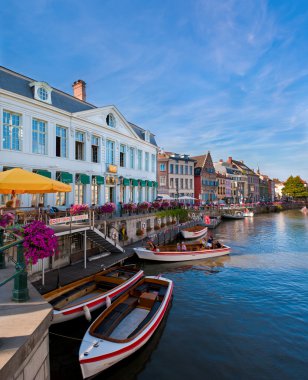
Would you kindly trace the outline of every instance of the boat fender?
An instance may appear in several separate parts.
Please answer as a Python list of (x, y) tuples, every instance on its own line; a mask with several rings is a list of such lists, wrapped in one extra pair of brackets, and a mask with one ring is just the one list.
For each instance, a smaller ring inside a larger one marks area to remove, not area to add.
[(83, 308), (85, 316), (85, 318), (89, 321), (91, 321), (92, 318), (89, 308), (85, 305)]
[(106, 308), (109, 308), (111, 305), (111, 300), (109, 296), (107, 296), (106, 299)]

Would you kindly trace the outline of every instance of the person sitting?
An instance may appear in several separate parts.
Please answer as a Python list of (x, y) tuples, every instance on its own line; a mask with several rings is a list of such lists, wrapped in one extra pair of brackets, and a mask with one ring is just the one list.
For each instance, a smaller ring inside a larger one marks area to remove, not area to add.
[(204, 238), (203, 237), (200, 241), (200, 243), (204, 249), (206, 246), (206, 242)]
[(187, 251), (187, 248), (184, 242), (182, 242), (181, 245), (181, 250), (183, 251)]
[(212, 248), (213, 246), (213, 236), (210, 236), (207, 241), (206, 246), (206, 248)]
[(216, 249), (217, 248), (222, 248), (222, 244), (217, 240), (214, 245)]
[(181, 251), (181, 245), (178, 241), (176, 248), (177, 251)]
[(150, 240), (148, 240), (147, 243), (148, 248), (153, 251), (157, 248), (156, 247), (154, 243)]

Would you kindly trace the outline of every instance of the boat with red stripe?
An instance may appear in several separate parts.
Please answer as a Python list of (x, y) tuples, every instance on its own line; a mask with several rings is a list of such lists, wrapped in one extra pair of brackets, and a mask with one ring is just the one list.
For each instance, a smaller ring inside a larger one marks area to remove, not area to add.
[(118, 266), (102, 271), (44, 294), (43, 296), (53, 307), (53, 315), (52, 324), (55, 324), (73, 319), (83, 315), (89, 320), (91, 319), (91, 312), (109, 303), (127, 290), (144, 276), (143, 271), (131, 266)]
[(189, 227), (182, 230), (181, 229), (181, 233), (185, 239), (193, 239), (198, 238), (204, 236), (207, 232), (208, 228), (205, 226), (201, 225), (197, 225), (195, 226)]
[(143, 278), (115, 301), (97, 318), (89, 328), (84, 336), (79, 352), (79, 360), (83, 377), (85, 379), (93, 376), (129, 356), (142, 347), (151, 337), (157, 329), (166, 313), (171, 300), (173, 288), (173, 283), (171, 280), (161, 277), (148, 276)]

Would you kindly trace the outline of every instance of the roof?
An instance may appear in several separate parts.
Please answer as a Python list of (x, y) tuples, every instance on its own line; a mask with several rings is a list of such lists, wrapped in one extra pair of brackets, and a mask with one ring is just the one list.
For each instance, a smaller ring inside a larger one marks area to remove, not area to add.
[[(33, 91), (29, 84), (37, 80), (25, 76), (8, 69), (0, 65), (0, 88), (5, 90), (25, 97), (30, 99), (34, 99), (33, 95)], [(51, 98), (52, 103), (51, 106), (71, 113), (80, 112), (98, 108), (92, 104), (81, 100), (71, 95), (61, 91), (52, 87)], [(129, 122), (130, 125), (139, 138), (145, 141), (145, 130), (134, 124)], [(157, 144), (154, 135), (150, 132), (150, 143), (157, 146)]]
[(232, 160), (232, 164), (236, 164), (235, 165), (243, 170), (247, 171), (251, 174), (255, 174), (255, 172), (247, 166), (247, 165), (240, 161), (234, 160)]
[(191, 157), (192, 159), (196, 161), (195, 167), (199, 167), (203, 168), (203, 166), (204, 166), (207, 155), (208, 154), (205, 154), (203, 155)]
[[(29, 85), (31, 83), (35, 80), (22, 75), (1, 66), (0, 67), (0, 88), (17, 94), (28, 98), (33, 99), (33, 91)], [(78, 99), (73, 96), (51, 87), (52, 88), (51, 97), (52, 102), (52, 106), (57, 108), (71, 113), (83, 111), (98, 108), (91, 104)]]

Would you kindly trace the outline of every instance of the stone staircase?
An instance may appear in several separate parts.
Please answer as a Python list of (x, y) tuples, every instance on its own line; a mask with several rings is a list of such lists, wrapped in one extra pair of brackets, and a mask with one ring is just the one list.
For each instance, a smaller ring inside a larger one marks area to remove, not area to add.
[(97, 256), (103, 257), (101, 256), (104, 252), (113, 253), (123, 253), (125, 252), (123, 248), (114, 242), (113, 240), (106, 236), (104, 234), (94, 227), (86, 231), (86, 237), (93, 242), (100, 248), (101, 254)]

